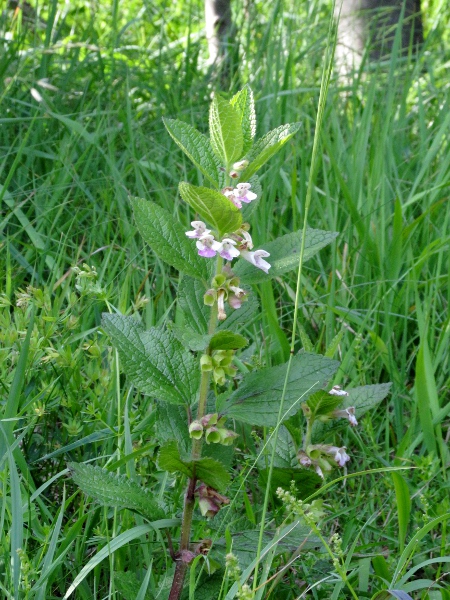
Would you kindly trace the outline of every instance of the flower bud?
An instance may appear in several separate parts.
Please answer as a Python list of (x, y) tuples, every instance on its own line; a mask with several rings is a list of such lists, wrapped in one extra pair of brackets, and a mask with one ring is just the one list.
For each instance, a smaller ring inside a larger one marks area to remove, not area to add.
[(249, 161), (244, 159), (233, 164), (233, 168), (238, 171), (242, 171), (248, 166), (249, 162)]
[(189, 426), (189, 433), (190, 437), (197, 440), (202, 438), (203, 432), (203, 427), (201, 423), (199, 421), (195, 420)]

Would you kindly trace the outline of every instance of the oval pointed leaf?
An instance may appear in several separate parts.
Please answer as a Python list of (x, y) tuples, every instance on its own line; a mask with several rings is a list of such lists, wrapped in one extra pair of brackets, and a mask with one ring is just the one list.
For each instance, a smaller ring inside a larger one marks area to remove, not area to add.
[[(243, 259), (239, 259), (233, 270), (236, 275), (242, 279), (245, 283), (253, 284), (262, 282), (268, 279), (280, 276), (294, 269), (298, 268), (302, 235), (302, 231), (297, 231), (283, 236), (264, 245), (264, 249), (271, 254), (266, 260), (272, 265), (268, 274)], [(337, 237), (338, 233), (312, 229), (307, 229), (306, 234), (304, 257), (304, 261), (308, 260)]]
[(245, 86), (242, 90), (237, 93), (231, 100), (231, 105), (236, 107), (239, 112), (241, 119), (241, 125), (243, 136), (243, 147), (242, 154), (245, 155), (251, 148), (256, 131), (256, 118), (253, 93), (249, 86)]
[(235, 350), (243, 348), (248, 345), (248, 340), (241, 335), (227, 330), (223, 330), (213, 335), (208, 347), (212, 350)]
[(200, 371), (197, 362), (191, 353), (185, 350), (180, 342), (169, 331), (155, 327), (145, 331), (142, 327), (134, 318), (113, 314), (104, 314), (102, 324), (118, 351), (123, 369), (133, 383), (141, 392), (168, 402), (179, 404), (191, 404), (195, 402), (200, 380)]
[(183, 181), (179, 186), (180, 195), (202, 218), (216, 229), (220, 235), (236, 231), (242, 225), (242, 215), (238, 208), (228, 199), (221, 193), (208, 188), (194, 186)]
[(162, 260), (180, 271), (197, 279), (206, 281), (210, 278), (208, 261), (198, 255), (195, 244), (186, 237), (184, 228), (174, 218), (170, 213), (153, 202), (138, 198), (132, 198), (131, 201), (138, 229), (143, 238), (149, 245), (154, 253)]
[(129, 479), (124, 475), (118, 475), (100, 467), (81, 463), (68, 463), (68, 467), (74, 481), (81, 489), (85, 493), (105, 505), (111, 507), (127, 508), (138, 512), (151, 520), (163, 519), (165, 515), (164, 510), (158, 505), (153, 496), (135, 482)]
[(229, 167), (235, 161), (242, 157), (243, 145), (243, 136), (241, 126), (241, 118), (238, 110), (222, 97), (216, 95), (213, 100), (210, 109), (209, 121), (211, 144), (213, 150), (225, 167)]
[(163, 118), (164, 125), (172, 138), (194, 164), (213, 185), (217, 188), (221, 179), (219, 173), (218, 162), (216, 157), (213, 152), (211, 145), (207, 137), (202, 134), (196, 129), (190, 125), (178, 120)]
[(274, 155), (281, 149), (284, 145), (299, 129), (301, 125), (300, 123), (294, 123), (281, 126), (269, 132), (257, 141), (246, 157), (250, 164), (248, 166), (242, 174), (240, 179), (245, 182), (254, 174)]
[[(243, 380), (239, 388), (231, 395), (223, 412), (228, 416), (253, 425), (270, 426), (275, 426), (277, 422), (280, 402), (287, 370), (287, 363), (281, 365), (260, 370), (244, 376)], [(301, 353), (294, 357), (292, 361), (284, 403), (283, 420), (294, 414), (299, 410), (301, 405), (311, 394), (324, 386), (339, 367), (339, 362), (314, 354)]]

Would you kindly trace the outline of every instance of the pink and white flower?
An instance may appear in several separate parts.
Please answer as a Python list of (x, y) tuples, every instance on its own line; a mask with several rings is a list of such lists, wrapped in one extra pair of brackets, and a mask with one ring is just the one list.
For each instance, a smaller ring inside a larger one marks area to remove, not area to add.
[(245, 203), (249, 203), (257, 198), (257, 194), (250, 191), (251, 185), (250, 183), (238, 183), (236, 187), (233, 191), (235, 197), (240, 203), (244, 202)]
[(242, 207), (242, 203), (239, 198), (236, 197), (233, 189), (231, 188), (227, 188), (222, 192), (237, 208), (241, 209)]
[(220, 248), (217, 249), (217, 251), (220, 255), (223, 258), (230, 261), (240, 255), (240, 251), (235, 247), (237, 242), (229, 238), (224, 238), (220, 244)]
[(214, 257), (219, 249), (221, 248), (221, 244), (215, 240), (213, 235), (207, 234), (203, 234), (200, 238), (196, 243), (198, 250), (198, 254), (203, 257), (210, 258)]
[(251, 250), (253, 247), (253, 242), (251, 236), (248, 231), (242, 230), (239, 233), (242, 239), (240, 240), (239, 245), (240, 250)]
[(200, 221), (194, 221), (190, 223), (192, 224), (191, 225), (194, 229), (195, 230), (186, 232), (186, 236), (192, 239), (199, 238), (210, 233), (211, 230), (206, 229), (206, 225), (204, 222)]
[(328, 393), (331, 395), (342, 396), (349, 396), (349, 393), (341, 388), (339, 385), (335, 385)]
[(333, 446), (328, 446), (330, 447), (322, 446), (325, 453), (333, 457), (335, 461), (340, 467), (344, 467), (346, 463), (350, 460), (350, 456), (346, 452), (346, 447), (341, 447), (341, 448)]
[(254, 252), (245, 251), (241, 251), (241, 256), (246, 260), (258, 268), (262, 270), (267, 274), (271, 266), (268, 262), (263, 259), (271, 255), (267, 252), (261, 249)]
[(349, 407), (345, 409), (343, 409), (335, 410), (332, 415), (335, 418), (344, 418), (348, 420), (350, 425), (350, 426), (354, 427), (358, 425), (358, 422), (355, 415), (355, 407)]

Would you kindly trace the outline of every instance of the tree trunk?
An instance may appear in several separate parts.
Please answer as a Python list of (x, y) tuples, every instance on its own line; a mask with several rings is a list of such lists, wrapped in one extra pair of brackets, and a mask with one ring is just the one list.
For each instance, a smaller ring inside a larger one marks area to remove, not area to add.
[(206, 34), (209, 52), (209, 64), (223, 61), (226, 57), (227, 53), (227, 42), (232, 30), (232, 24), (231, 5), (230, 0), (205, 0), (205, 12)]
[(423, 30), (420, 12), (420, 0), (342, 0), (342, 9), (340, 0), (336, 4), (335, 13), (336, 19), (340, 15), (338, 27), (338, 44), (336, 50), (336, 61), (341, 72), (348, 73), (353, 68), (358, 68), (366, 46), (369, 45), (369, 59), (374, 60), (382, 58), (388, 58), (392, 48), (397, 28), (401, 20), (403, 4), (405, 5), (402, 24), (401, 47), (401, 52), (407, 52), (410, 46), (414, 49), (423, 42)]

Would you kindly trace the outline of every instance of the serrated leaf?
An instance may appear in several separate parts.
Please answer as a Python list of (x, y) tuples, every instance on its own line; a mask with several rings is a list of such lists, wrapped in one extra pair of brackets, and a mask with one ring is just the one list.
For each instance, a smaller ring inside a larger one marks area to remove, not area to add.
[(241, 125), (243, 136), (243, 144), (242, 155), (245, 155), (250, 149), (253, 143), (253, 139), (256, 133), (256, 118), (253, 93), (249, 86), (245, 86), (242, 90), (237, 93), (230, 101), (231, 105), (236, 107), (240, 114), (241, 118)]
[(191, 460), (185, 460), (181, 458), (176, 441), (172, 441), (165, 444), (161, 449), (158, 458), (158, 466), (163, 470), (171, 472), (179, 472), (191, 478), (195, 472), (196, 478), (213, 488), (220, 491), (226, 489), (230, 482), (230, 475), (221, 463), (209, 457)]
[(169, 212), (152, 202), (138, 198), (132, 198), (131, 201), (138, 229), (144, 240), (151, 248), (154, 253), (162, 260), (180, 271), (192, 277), (205, 281), (210, 278), (209, 267), (209, 262), (199, 256), (195, 244), (186, 237), (184, 229)]
[[(293, 480), (299, 496), (302, 499), (306, 498), (320, 488), (322, 480), (315, 472), (300, 468), (286, 468), (274, 468), (272, 472), (271, 487), (274, 494), (279, 486), (288, 491)], [(260, 470), (259, 475), (260, 484), (263, 489), (267, 486), (269, 468)]]
[(252, 294), (247, 301), (243, 303), (239, 309), (232, 309), (228, 307), (226, 311), (227, 315), (226, 319), (219, 324), (218, 329), (221, 330), (226, 329), (235, 331), (241, 329), (242, 327), (249, 326), (254, 320), (258, 318), (258, 314), (259, 304), (255, 294)]
[(163, 446), (170, 441), (177, 440), (178, 447), (182, 456), (189, 456), (191, 449), (192, 441), (189, 435), (188, 428), (188, 415), (186, 407), (167, 403), (159, 403), (157, 406), (156, 434), (158, 442)]
[(221, 96), (215, 95), (210, 107), (209, 122), (211, 145), (214, 152), (223, 163), (225, 167), (230, 166), (235, 161), (242, 157), (243, 143), (243, 138), (240, 115), (237, 109)]
[(164, 125), (172, 138), (194, 164), (213, 185), (217, 188), (221, 179), (219, 173), (218, 162), (214, 154), (210, 143), (207, 137), (190, 125), (178, 120), (163, 118)]
[(306, 403), (311, 410), (313, 416), (316, 417), (322, 415), (328, 415), (339, 406), (342, 402), (342, 397), (330, 394), (323, 390), (319, 390), (313, 394), (307, 399)]
[(196, 332), (200, 334), (207, 334), (208, 330), (208, 325), (211, 309), (206, 306), (203, 301), (203, 296), (206, 291), (206, 287), (202, 282), (187, 276), (182, 277), (178, 290), (178, 303), (184, 315), (187, 324)]
[(193, 351), (204, 351), (208, 346), (212, 336), (199, 334), (188, 327), (179, 325), (173, 323), (169, 323), (168, 328), (185, 348), (188, 348)]
[(227, 232), (231, 233), (239, 229), (242, 223), (242, 215), (239, 209), (225, 196), (219, 192), (208, 188), (194, 186), (185, 182), (179, 183), (179, 192), (184, 201), (188, 203), (203, 219), (217, 230), (220, 236)]
[[(276, 426), (280, 402), (288, 363), (281, 365), (264, 369), (245, 375), (240, 386), (231, 396), (224, 411), (228, 416), (249, 424), (265, 426)], [(303, 353), (293, 357), (284, 404), (283, 420), (300, 410), (301, 403), (306, 400), (308, 396), (325, 385), (338, 368), (339, 363), (320, 355)]]
[(209, 346), (210, 350), (235, 350), (243, 348), (248, 345), (248, 340), (241, 335), (227, 330), (222, 330), (213, 335), (210, 341)]
[(81, 463), (68, 463), (68, 467), (74, 481), (82, 490), (86, 494), (93, 497), (98, 501), (107, 506), (114, 507), (127, 508), (138, 512), (152, 521), (164, 518), (165, 512), (154, 499), (154, 497), (135, 482), (129, 479), (124, 475), (118, 475), (100, 467)]
[[(302, 231), (292, 232), (263, 245), (264, 249), (270, 253), (270, 257), (266, 259), (271, 265), (268, 275), (247, 261), (240, 259), (233, 268), (236, 275), (241, 278), (243, 282), (251, 284), (259, 283), (265, 281), (270, 278), (278, 277), (298, 267), (302, 235)], [(304, 257), (304, 261), (308, 260), (337, 237), (338, 233), (312, 229), (307, 229), (306, 234)]]
[[(294, 445), (292, 436), (286, 427), (283, 424), (279, 429), (276, 443), (273, 466), (279, 468), (290, 468), (298, 465), (298, 461), (296, 457), (296, 449)], [(267, 440), (267, 444), (265, 449), (265, 453), (260, 456), (258, 462), (258, 468), (265, 468), (267, 465), (267, 456), (271, 456), (274, 448), (274, 438), (272, 438)]]
[(137, 389), (146, 394), (164, 401), (179, 404), (191, 404), (195, 402), (200, 380), (200, 371), (193, 355), (184, 349), (180, 342), (167, 330), (154, 327), (146, 331), (134, 318), (111, 314), (104, 314), (102, 324), (118, 351), (122, 366), (125, 372)]
[(359, 418), (369, 410), (376, 406), (389, 394), (392, 383), (387, 383), (361, 386), (346, 390), (349, 396), (343, 398), (342, 408), (355, 407), (355, 415)]
[(301, 125), (300, 123), (292, 123), (283, 125), (269, 132), (256, 142), (246, 157), (249, 162), (248, 166), (242, 174), (240, 179), (245, 182), (254, 174), (274, 155), (280, 150), (283, 146), (299, 129)]

